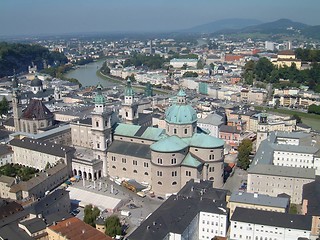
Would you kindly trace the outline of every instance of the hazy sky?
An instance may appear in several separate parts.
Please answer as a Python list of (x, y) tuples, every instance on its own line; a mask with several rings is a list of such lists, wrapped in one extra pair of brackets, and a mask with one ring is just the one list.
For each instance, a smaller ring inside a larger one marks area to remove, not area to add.
[(201, 24), (217, 20), (231, 18), (250, 18), (260, 20), (265, 22), (285, 18), (313, 25), (320, 25), (320, 0), (204, 0), (0, 0), (0, 35), (14, 35), (89, 32), (130, 31), (168, 31), (188, 28)]

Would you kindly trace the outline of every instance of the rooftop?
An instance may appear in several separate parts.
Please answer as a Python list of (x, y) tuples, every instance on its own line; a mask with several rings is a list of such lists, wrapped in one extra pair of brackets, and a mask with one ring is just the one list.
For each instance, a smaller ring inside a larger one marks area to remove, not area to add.
[(272, 226), (279, 227), (309, 231), (311, 230), (311, 223), (312, 221), (311, 216), (302, 215), (298, 215), (283, 213), (276, 212), (266, 211), (237, 207), (234, 212), (231, 218), (231, 221), (243, 222), (256, 224), (268, 226)]
[(112, 240), (112, 238), (106, 235), (98, 230), (87, 224), (75, 217), (73, 217), (60, 222), (55, 225), (50, 226), (49, 229), (67, 238), (67, 239), (78, 240), (84, 240), (82, 239), (91, 240)]

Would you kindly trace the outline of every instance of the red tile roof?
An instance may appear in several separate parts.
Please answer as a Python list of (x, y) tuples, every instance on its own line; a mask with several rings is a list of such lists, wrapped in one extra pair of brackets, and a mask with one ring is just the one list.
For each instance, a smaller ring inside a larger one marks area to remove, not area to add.
[(87, 224), (75, 217), (73, 217), (60, 222), (55, 225), (50, 226), (49, 229), (63, 236), (67, 239), (72, 240), (85, 240), (83, 239), (90, 240), (113, 240), (111, 237), (104, 234), (98, 230)]

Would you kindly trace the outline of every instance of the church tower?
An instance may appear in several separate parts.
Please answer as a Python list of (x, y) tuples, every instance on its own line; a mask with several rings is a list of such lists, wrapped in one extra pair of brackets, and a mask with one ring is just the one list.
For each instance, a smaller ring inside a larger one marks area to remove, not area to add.
[(21, 131), (20, 124), (20, 119), (22, 114), (21, 97), (18, 79), (15, 74), (14, 77), (12, 85), (12, 92), (13, 90), (12, 97), (12, 101), (13, 113), (15, 132)]
[(107, 148), (111, 143), (112, 140), (111, 135), (111, 116), (112, 112), (107, 110), (106, 105), (106, 100), (102, 93), (102, 86), (99, 84), (97, 87), (97, 93), (94, 99), (94, 103), (95, 105), (94, 109), (92, 113), (92, 126), (91, 130), (92, 134), (92, 146), (94, 157), (95, 159), (103, 161), (103, 175), (106, 176), (107, 174)]
[(256, 150), (257, 151), (260, 145), (263, 140), (267, 139), (268, 135), (268, 130), (267, 113), (264, 112), (260, 114), (259, 119), (257, 130)]
[(134, 100), (134, 93), (131, 84), (131, 80), (129, 79), (125, 88), (124, 97), (124, 102), (122, 105), (121, 111), (122, 121), (126, 123), (133, 124), (136, 119), (137, 121), (138, 117), (138, 106)]

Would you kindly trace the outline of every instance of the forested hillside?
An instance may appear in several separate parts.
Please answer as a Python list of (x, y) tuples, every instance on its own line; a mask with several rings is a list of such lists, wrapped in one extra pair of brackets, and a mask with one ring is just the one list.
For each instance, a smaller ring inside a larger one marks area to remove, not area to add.
[(28, 44), (14, 43), (0, 42), (0, 77), (8, 76), (13, 75), (14, 69), (18, 73), (22, 72), (26, 72), (28, 70), (28, 66), (32, 65), (32, 61), (38, 68), (38, 70), (42, 69), (44, 60), (45, 60), (47, 64), (52, 65), (57, 65), (64, 64), (68, 61), (64, 54), (57, 52), (51, 52), (46, 48), (39, 45), (32, 45)]

